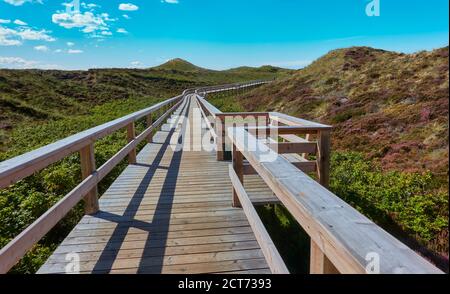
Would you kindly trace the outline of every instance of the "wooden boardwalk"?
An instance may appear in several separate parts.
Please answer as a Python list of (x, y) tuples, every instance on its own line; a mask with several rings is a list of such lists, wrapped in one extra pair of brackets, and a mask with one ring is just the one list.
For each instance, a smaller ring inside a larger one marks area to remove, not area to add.
[[(198, 106), (193, 96), (184, 103), (153, 138), (153, 143), (147, 144), (137, 157), (137, 164), (129, 165), (99, 200), (100, 211), (93, 215), (86, 215), (65, 239), (37, 273), (65, 273), (68, 262), (66, 257), (75, 252), (80, 259), (80, 273), (270, 273), (268, 266), (245, 215), (242, 209), (231, 207), (232, 187), (228, 173), (229, 162), (216, 160), (215, 152), (198, 151), (174, 150), (172, 143), (181, 142), (195, 150), (193, 144), (201, 141), (194, 139), (193, 112)], [(246, 178), (246, 188), (253, 202), (270, 202), (273, 198), (273, 194), (258, 176)], [(183, 120), (184, 115), (189, 117), (190, 128)], [(206, 130), (202, 127), (202, 135), (198, 132), (197, 136), (203, 135)]]
[[(7, 244), (0, 251), (0, 274), (6, 273), (79, 203), (84, 202), (85, 215), (40, 269), (37, 273), (192, 273), (257, 273), (289, 274), (288, 269), (255, 209), (256, 204), (280, 202), (310, 237), (309, 272), (313, 274), (414, 273), (443, 273), (439, 269), (392, 236), (327, 189), (330, 177), (330, 142), (332, 126), (317, 123), (276, 112), (222, 112), (206, 100), (208, 94), (227, 91), (239, 91), (270, 83), (266, 80), (241, 83), (185, 90), (182, 94), (13, 158), (0, 162), (0, 189), (8, 187), (74, 153), (80, 155), (81, 182)], [(127, 136), (127, 144), (100, 166), (96, 166), (94, 143), (98, 140), (125, 128)], [(97, 185), (126, 157), (130, 163), (99, 200)], [(145, 119), (147, 128), (136, 135), (136, 122)], [(231, 147), (232, 161), (225, 161), (226, 153), (224, 147)], [(137, 156), (136, 148), (143, 142), (148, 142)]]

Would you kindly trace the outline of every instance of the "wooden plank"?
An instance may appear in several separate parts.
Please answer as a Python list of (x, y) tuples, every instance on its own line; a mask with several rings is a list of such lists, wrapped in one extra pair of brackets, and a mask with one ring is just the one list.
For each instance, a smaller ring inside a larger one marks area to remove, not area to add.
[[(151, 127), (152, 125), (152, 120), (153, 122), (152, 115), (150, 114), (146, 116), (146, 124), (147, 128)], [(151, 132), (147, 137), (147, 143), (152, 143), (152, 140), (153, 136)]]
[(310, 121), (287, 115), (283, 113), (275, 112), (270, 112), (269, 115), (271, 120), (274, 121), (290, 126), (304, 126), (314, 128), (317, 130), (320, 129), (331, 129), (332, 127), (328, 125), (322, 124), (315, 122)]
[(321, 250), (319, 246), (313, 241), (311, 241), (310, 256), (310, 274), (339, 274), (339, 272), (336, 268)]
[[(308, 173), (316, 171), (317, 165), (318, 164), (314, 161), (303, 161), (299, 162), (295, 161), (296, 162), (290, 162), (292, 165), (296, 167), (302, 171), (306, 173)], [(248, 163), (243, 165), (243, 171), (244, 175), (251, 175), (258, 174), (256, 170)]]
[(329, 185), (330, 175), (330, 131), (326, 130), (321, 130), (318, 135), (318, 154), (317, 161), (319, 181), (322, 186), (328, 188)]
[(221, 118), (216, 116), (214, 125), (215, 127), (215, 133), (217, 134), (216, 143), (216, 155), (217, 161), (222, 161), (224, 160), (225, 140), (225, 131), (223, 122)]
[(231, 181), (240, 203), (246, 215), (252, 229), (270, 268), (273, 274), (289, 274), (289, 272), (275, 245), (270, 237), (252, 204), (245, 190), (239, 177), (234, 168), (230, 165), (229, 169), (229, 173)]
[[(127, 139), (128, 143), (132, 142), (135, 139), (136, 135), (135, 130), (135, 126), (134, 122), (131, 122), (131, 123), (127, 125)], [(129, 164), (135, 164), (136, 162), (136, 148), (132, 148), (128, 154), (128, 160)]]
[[(260, 249), (259, 245), (256, 240), (254, 241), (247, 241), (229, 242), (209, 244), (197, 244), (193, 246), (192, 245), (174, 246), (165, 247), (164, 255), (168, 256), (177, 255), (185, 255), (199, 253), (208, 253), (240, 250), (253, 249)], [(130, 249), (121, 249), (117, 254), (114, 254), (114, 250), (108, 250), (105, 247), (105, 250), (88, 251), (78, 252), (81, 261), (89, 261), (98, 260), (102, 255), (107, 257), (114, 256), (118, 259), (122, 259), (142, 257), (159, 256), (161, 255), (161, 251), (147, 251), (144, 256), (141, 249), (132, 248)], [(46, 264), (52, 264), (65, 262), (65, 258), (68, 251), (66, 250), (61, 250), (65, 247), (61, 247), (47, 260)]]
[[(96, 171), (96, 165), (95, 158), (94, 145), (90, 144), (80, 150), (80, 155), (81, 171), (82, 179), (86, 179), (88, 177)], [(86, 214), (93, 214), (99, 211), (98, 195), (97, 186), (96, 184), (92, 190), (88, 192), (84, 198), (84, 209)]]
[(277, 143), (269, 143), (268, 146), (279, 154), (298, 153), (304, 153), (315, 154), (317, 150), (317, 143), (311, 142), (294, 143), (290, 142), (281, 142)]
[[(232, 149), (232, 161), (233, 163), (231, 167), (236, 174), (238, 179), (242, 185), (244, 180), (243, 159), (242, 153), (236, 150), (235, 146), (233, 144)], [(235, 207), (241, 207), (238, 195), (234, 185), (232, 185), (232, 206)]]

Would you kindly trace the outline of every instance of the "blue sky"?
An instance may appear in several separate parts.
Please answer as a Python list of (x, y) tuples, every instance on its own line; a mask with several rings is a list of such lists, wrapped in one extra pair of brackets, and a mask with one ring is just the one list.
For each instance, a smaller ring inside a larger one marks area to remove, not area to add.
[[(427, 50), (448, 45), (449, 2), (445, 0), (356, 0), (119, 0), (79, 0), (79, 10), (75, 9), (70, 0), (0, 0), (0, 67), (13, 68), (38, 68), (83, 69), (98, 67), (151, 67), (173, 58), (180, 57), (203, 67), (222, 69), (244, 65), (257, 66), (268, 64), (299, 69), (329, 51), (336, 48), (362, 45), (404, 52)], [(366, 6), (379, 1), (379, 16), (367, 16)]]

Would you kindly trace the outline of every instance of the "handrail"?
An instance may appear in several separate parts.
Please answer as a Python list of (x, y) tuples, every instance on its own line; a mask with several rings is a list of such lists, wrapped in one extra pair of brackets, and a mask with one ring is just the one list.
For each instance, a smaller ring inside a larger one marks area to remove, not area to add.
[(234, 188), (238, 196), (240, 205), (243, 209), (246, 215), (250, 225), (260, 246), (264, 256), (273, 274), (290, 274), (282, 258), (259, 217), (252, 203), (232, 165), (229, 165), (229, 175)]
[[(364, 216), (345, 202), (290, 163), (287, 159), (275, 153), (243, 127), (234, 127), (228, 129), (228, 136), (233, 145), (233, 167), (238, 177), (242, 177), (242, 161), (244, 157), (308, 234), (311, 238), (311, 273), (328, 273), (332, 272), (347, 273), (423, 273), (442, 273), (440, 270)], [(268, 152), (272, 152), (269, 161), (263, 155)], [(250, 150), (249, 146), (257, 147)]]
[(253, 81), (245, 83), (233, 83), (224, 85), (205, 87), (200, 88), (196, 89), (195, 93), (200, 94), (205, 94), (218, 92), (232, 90), (236, 90), (255, 86), (263, 84), (269, 83), (273, 80), (255, 80), (257, 81)]
[(165, 106), (178, 101), (184, 96), (180, 95), (161, 102), (147, 108), (117, 119), (76, 134), (66, 138), (16, 157), (0, 162), (0, 188), (6, 187), (36, 172), (61, 159), (106, 136), (120, 129), (125, 127), (132, 122), (149, 115), (157, 111)]
[(202, 97), (198, 95), (196, 95), (197, 100), (198, 100), (201, 107), (207, 111), (209, 115), (210, 115), (215, 119), (217, 115), (218, 114), (222, 113), (221, 111)]
[[(95, 161), (93, 149), (93, 142), (90, 141), (88, 146), (80, 148), (82, 171), (85, 170), (87, 165), (91, 165), (88, 172), (83, 175), (84, 180), (23, 231), (0, 250), (0, 273), (5, 273), (19, 261), (33, 245), (43, 237), (80, 201), (85, 197), (85, 209), (87, 214), (91, 214), (98, 211), (98, 199), (96, 189), (98, 183), (119, 163), (128, 155), (131, 163), (135, 163), (135, 148), (155, 130), (181, 103), (186, 101), (186, 99), (178, 100), (173, 98), (165, 101), (177, 102), (149, 127), (136, 137), (134, 133), (134, 120), (131, 121), (131, 129), (129, 121), (133, 118), (137, 119), (150, 114), (168, 104), (170, 102), (156, 104), (155, 107), (151, 107), (139, 112), (121, 118), (110, 123), (112, 125), (105, 124), (98, 128), (94, 128), (87, 131), (80, 137), (86, 140), (95, 140), (92, 138), (100, 138), (106, 132), (111, 132), (110, 128), (114, 129), (123, 124), (123, 122), (128, 122), (128, 131), (129, 143), (99, 168), (95, 171)], [(52, 152), (44, 152), (44, 147), (39, 149), (45, 163), (50, 163), (67, 152), (52, 149)], [(70, 142), (77, 142), (82, 139), (75, 137), (74, 140), (67, 140)], [(43, 167), (42, 160), (38, 164)], [(13, 165), (14, 168), (18, 169), (17, 165)], [(101, 134), (96, 130), (102, 130)], [(21, 161), (23, 157), (18, 156)], [(79, 144), (71, 146), (81, 146)], [(90, 159), (85, 161), (86, 157)], [(50, 158), (48, 154), (52, 155)]]
[(272, 121), (275, 121), (282, 124), (292, 126), (300, 126), (311, 127), (319, 129), (329, 129), (333, 128), (331, 126), (303, 119), (287, 115), (287, 114), (276, 112), (269, 112), (269, 116)]
[[(130, 164), (136, 163), (136, 146), (146, 139), (150, 142), (152, 132), (162, 124), (167, 117), (179, 107), (184, 107), (187, 102), (186, 95), (196, 93), (197, 88), (185, 89), (181, 95), (166, 100), (144, 109), (73, 135), (66, 138), (16, 157), (0, 162), (0, 188), (6, 187), (76, 152), (80, 153), (82, 176), (83, 180), (71, 191), (0, 250), (0, 274), (5, 273), (10, 269), (49, 231), (81, 200), (85, 199), (85, 214), (95, 214), (99, 209), (98, 205), (97, 184), (116, 166), (127, 156)], [(127, 128), (128, 143), (117, 153), (96, 170), (95, 164), (94, 149), (95, 141), (123, 128)], [(135, 129), (135, 121), (146, 117), (147, 127), (143, 132), (136, 136)], [(152, 122), (152, 114), (163, 109), (163, 113), (156, 121)], [(228, 85), (216, 86), (224, 91), (233, 89)], [(235, 84), (243, 87), (247, 87), (248, 84)]]

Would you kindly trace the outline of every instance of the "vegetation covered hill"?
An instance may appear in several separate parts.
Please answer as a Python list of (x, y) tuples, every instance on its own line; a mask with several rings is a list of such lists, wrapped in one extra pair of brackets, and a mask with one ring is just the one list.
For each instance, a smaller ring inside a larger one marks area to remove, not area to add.
[[(447, 257), (443, 262), (448, 269), (448, 162), (449, 47), (427, 52), (420, 52), (413, 54), (404, 54), (364, 47), (355, 47), (331, 51), (310, 65), (270, 84), (258, 88), (243, 96), (236, 98), (211, 97), (211, 101), (219, 107), (232, 105), (235, 111), (278, 111), (299, 117), (334, 125), (332, 136), (333, 162), (331, 187), (334, 192), (393, 233), (405, 237), (404, 241), (421, 251), (426, 251), (422, 245)], [(429, 256), (434, 253), (423, 253)]]
[[(180, 93), (183, 89), (199, 86), (245, 81), (257, 79), (267, 79), (276, 77), (279, 73), (289, 71), (284, 69), (272, 68), (262, 68), (250, 70), (216, 71), (204, 69), (195, 66), (181, 59), (175, 59), (155, 68), (143, 69), (95, 69), (84, 71), (11, 70), (0, 69), (0, 139), (0, 152), (10, 151), (14, 142), (14, 155), (24, 151), (13, 141), (14, 135), (22, 126), (26, 127), (33, 123), (47, 123), (51, 121), (58, 121), (77, 115), (91, 115), (93, 107), (130, 99), (143, 99), (147, 98), (149, 102), (153, 99), (167, 98)], [(32, 148), (37, 147), (29, 143), (27, 147)]]
[(333, 136), (335, 149), (360, 151), (380, 161), (384, 170), (397, 169), (411, 171), (431, 170), (438, 175), (447, 176), (448, 164), (444, 159), (448, 157), (448, 113), (449, 91), (448, 47), (430, 52), (421, 52), (414, 54), (402, 54), (362, 47), (332, 51), (306, 68), (297, 72), (288, 78), (257, 90), (242, 100), (242, 104), (246, 109), (253, 110), (264, 108), (288, 113), (306, 118), (328, 123), (334, 126)]
[(166, 63), (165, 63), (155, 67), (152, 69), (161, 70), (169, 70), (185, 72), (192, 72), (209, 71), (213, 71), (200, 67), (199, 67), (185, 60), (178, 58), (167, 61)]

